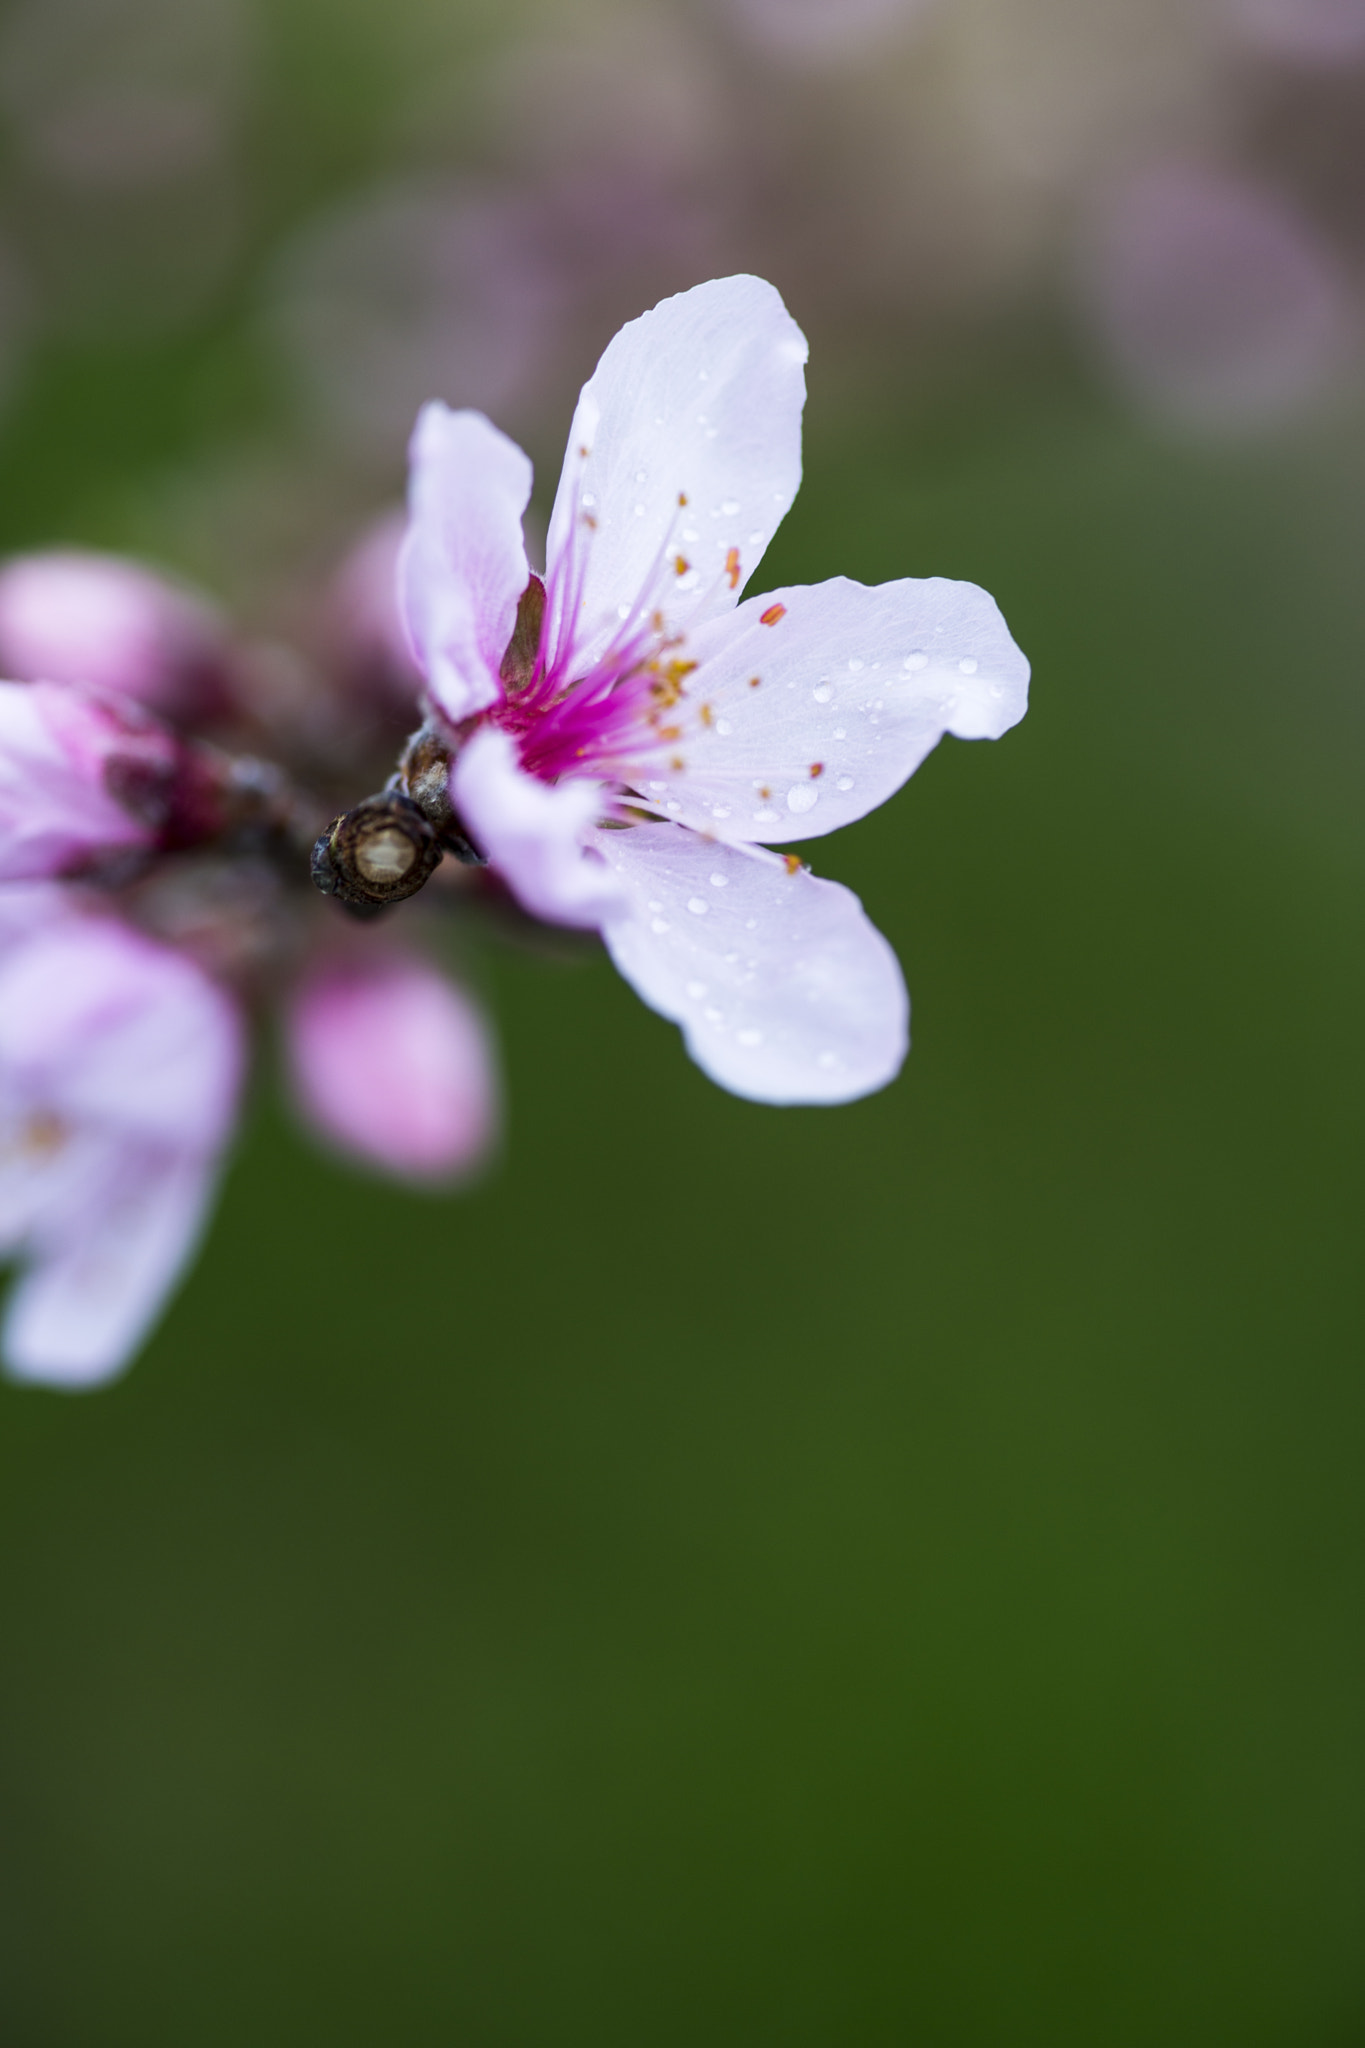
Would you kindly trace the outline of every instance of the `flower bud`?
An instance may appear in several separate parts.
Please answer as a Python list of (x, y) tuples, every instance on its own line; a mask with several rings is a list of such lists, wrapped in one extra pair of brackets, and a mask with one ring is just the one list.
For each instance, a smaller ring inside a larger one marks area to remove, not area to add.
[(225, 634), (207, 603), (136, 563), (113, 556), (69, 549), (19, 555), (0, 567), (0, 674), (19, 680), (86, 684), (132, 698), (174, 721), (200, 715), (222, 694)]
[(401, 1178), (423, 1182), (447, 1181), (469, 1171), (488, 1150), (498, 1125), (498, 1090), (492, 1046), (482, 1013), (464, 992), (420, 959), (388, 954), (369, 962), (334, 962), (315, 971), (298, 991), (286, 1016), (286, 1057), (293, 1090), (301, 1110), (326, 1139), (348, 1153)]
[(29, 684), (5, 682), (0, 683), (0, 881), (40, 879), (77, 872), (95, 858), (127, 849), (149, 849), (157, 843), (175, 799), (181, 750), (175, 738), (129, 703), (84, 689), (45, 682)]

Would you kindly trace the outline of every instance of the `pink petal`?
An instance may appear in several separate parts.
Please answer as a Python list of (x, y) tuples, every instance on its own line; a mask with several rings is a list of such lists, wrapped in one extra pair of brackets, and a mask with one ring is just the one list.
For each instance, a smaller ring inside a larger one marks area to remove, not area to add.
[(456, 758), (449, 781), (455, 808), (475, 845), (532, 915), (567, 925), (594, 928), (621, 905), (622, 891), (594, 853), (585, 849), (584, 836), (605, 809), (599, 784), (581, 778), (551, 786), (528, 775), (518, 766), (513, 740), (499, 728), (485, 727), (477, 730)]
[(669, 631), (731, 608), (795, 496), (801, 473), (800, 432), (807, 344), (771, 284), (743, 275), (710, 282), (667, 300), (623, 328), (611, 342), (579, 399), (550, 525), (551, 638), (555, 661), (580, 673), (598, 659), (629, 617), (661, 613)]
[(596, 833), (595, 843), (630, 892), (629, 913), (605, 925), (604, 937), (617, 967), (650, 1006), (682, 1026), (689, 1053), (712, 1079), (739, 1096), (774, 1104), (839, 1103), (883, 1087), (899, 1070), (908, 1045), (908, 1001), (897, 958), (849, 890), (757, 852), (712, 842), (671, 824)]
[(114, 556), (74, 550), (61, 550), (17, 556), (0, 568), (0, 673), (21, 680), (88, 685), (128, 696), (167, 716), (192, 715), (216, 686), (223, 655), (223, 629), (208, 603), (136, 563)]
[(242, 1023), (230, 998), (186, 957), (111, 918), (71, 917), (0, 956), (0, 1078), (10, 1095), (73, 1126), (120, 1131), (150, 1145), (205, 1153), (224, 1142), (234, 1118), (244, 1058)]
[(434, 701), (453, 723), (496, 702), (500, 695), (499, 670), (515, 621), (517, 603), (530, 577), (520, 525), (533, 482), (531, 464), (519, 448), (480, 414), (431, 403), (420, 414), (411, 447), (410, 526), (400, 565), (400, 589), (408, 632)]
[(135, 707), (78, 688), (51, 683), (16, 684), (0, 682), (0, 882), (60, 875), (98, 851), (151, 844), (154, 833), (111, 795), (106, 782), (111, 760), (124, 759), (152, 771), (171, 771), (175, 757), (171, 737), (151, 725), (135, 723)]
[(234, 1005), (188, 960), (117, 922), (68, 912), (0, 954), (0, 1242), (28, 1267), (12, 1294), (2, 1341), (7, 1368), (18, 1377), (72, 1385), (92, 1384), (126, 1365), (197, 1242), (222, 1148), (234, 1115), (243, 1065), (243, 1031)]
[(401, 1178), (444, 1182), (468, 1172), (485, 1154), (497, 1135), (499, 1094), (492, 1043), (484, 1015), (463, 990), (417, 958), (387, 956), (371, 962), (329, 964), (313, 974), (296, 995), (286, 1017), (286, 1050), (298, 1104), (324, 1136), (346, 1151)]
[(15, 1379), (77, 1389), (102, 1383), (129, 1365), (194, 1252), (202, 1233), (217, 1176), (214, 1159), (193, 1153), (141, 1151), (110, 1138), (99, 1206), (88, 1204), (64, 1217), (62, 1228), (50, 1227), (10, 1294), (0, 1339), (6, 1370)]
[(997, 737), (1025, 715), (1029, 670), (991, 597), (973, 584), (942, 579), (904, 580), (872, 588), (838, 577), (822, 584), (767, 592), (689, 637), (685, 653), (699, 665), (686, 681), (687, 695), (671, 714), (683, 737), (639, 764), (637, 785), (656, 802), (666, 793), (678, 822), (731, 839), (775, 842), (819, 836), (865, 815), (893, 795), (947, 731), (961, 738)]

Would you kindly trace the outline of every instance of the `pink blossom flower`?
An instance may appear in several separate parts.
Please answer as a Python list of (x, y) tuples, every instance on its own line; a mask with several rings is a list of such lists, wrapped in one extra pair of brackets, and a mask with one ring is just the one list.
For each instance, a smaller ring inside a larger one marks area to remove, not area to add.
[(600, 929), (617, 967), (650, 1005), (682, 1026), (690, 1053), (711, 1077), (738, 1094), (771, 1102), (843, 1102), (885, 1084), (905, 1056), (908, 1006), (897, 960), (853, 895), (759, 844), (811, 838), (859, 818), (894, 793), (944, 735), (997, 737), (1024, 715), (1028, 669), (991, 598), (974, 585), (935, 578), (869, 587), (844, 579), (739, 597), (798, 488), (806, 342), (771, 285), (742, 275), (709, 283), (666, 301), (616, 335), (579, 399), (550, 525), (545, 586), (530, 577), (520, 525), (532, 483), (529, 459), (480, 414), (427, 405), (414, 433), (410, 528), (400, 572), (406, 617), (432, 702), (453, 736), (449, 791), (464, 829), (526, 907), (543, 918)]
[(0, 890), (0, 1249), (25, 1267), (9, 1298), (0, 1345), (12, 1376), (74, 1387), (95, 1384), (120, 1371), (137, 1348), (196, 1246), (213, 1191), (220, 1153), (233, 1121), (241, 1074), (244, 1038), (235, 1005), (192, 962), (114, 918), (85, 915), (57, 887), (39, 884)]
[(77, 550), (56, 550), (16, 556), (0, 567), (0, 674), (24, 681), (82, 684), (117, 693), (173, 719), (196, 714), (216, 692), (223, 658), (223, 632), (209, 604), (140, 565), (118, 557)]
[(469, 996), (421, 959), (387, 952), (372, 958), (328, 962), (305, 979), (286, 1013), (286, 1053), (294, 1091), (301, 1108), (327, 1139), (345, 1151), (400, 1178), (423, 1183), (448, 1182), (467, 1174), (483, 1157), (496, 1136), (499, 1091), (490, 1034), (482, 1014)]
[(130, 701), (65, 684), (0, 682), (0, 882), (50, 877), (77, 871), (94, 856), (130, 848), (149, 848), (156, 842), (162, 804), (174, 781), (178, 757), (175, 739)]

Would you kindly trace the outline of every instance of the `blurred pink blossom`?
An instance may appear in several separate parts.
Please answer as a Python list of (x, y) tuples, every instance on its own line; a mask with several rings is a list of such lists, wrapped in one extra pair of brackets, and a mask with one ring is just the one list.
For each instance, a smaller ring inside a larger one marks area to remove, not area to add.
[(1350, 62), (1365, 56), (1365, 0), (1223, 0), (1224, 11), (1247, 38), (1271, 53), (1309, 63), (1333, 64)]
[(858, 63), (868, 58), (900, 29), (930, 11), (936, 0), (724, 0), (726, 13), (751, 42), (793, 63), (812, 66)]
[(1332, 249), (1280, 195), (1233, 173), (1194, 166), (1162, 166), (1133, 176), (1108, 197), (1090, 245), (1082, 281), (1084, 298), (1096, 333), (1121, 381), (1150, 411), (1186, 425), (1232, 428), (1281, 418), (1301, 407), (1322, 389), (1343, 358), (1353, 321), (1347, 286)]
[(120, 1370), (135, 1352), (197, 1245), (235, 1111), (243, 1065), (243, 1033), (235, 1005), (192, 962), (115, 919), (85, 915), (49, 884), (0, 891), (0, 1249), (25, 1267), (8, 1301), (0, 1345), (8, 1371), (17, 1378), (75, 1387), (96, 1384)]
[(468, 1173), (482, 1160), (495, 1139), (499, 1118), (499, 1091), (491, 1037), (481, 1011), (466, 993), (420, 958), (389, 952), (367, 960), (334, 960), (312, 971), (286, 1011), (286, 1053), (294, 1091), (302, 1110), (325, 1137), (344, 1151), (401, 1178), (419, 1182), (447, 1182)]
[(406, 707), (414, 713), (422, 682), (421, 673), (411, 649), (398, 600), (397, 570), (407, 522), (400, 510), (382, 516), (352, 547), (332, 582), (328, 603), (329, 635), (341, 666), (357, 680), (371, 687), (394, 708)]
[(225, 645), (222, 624), (207, 601), (136, 563), (120, 557), (79, 550), (49, 550), (14, 557), (0, 566), (0, 674), (20, 680), (91, 685), (132, 699), (173, 720), (201, 713), (218, 692)]
[(0, 684), (0, 882), (52, 877), (77, 871), (95, 855), (155, 844), (158, 827), (151, 806), (174, 778), (178, 756), (173, 738), (131, 703), (67, 684), (4, 682)]

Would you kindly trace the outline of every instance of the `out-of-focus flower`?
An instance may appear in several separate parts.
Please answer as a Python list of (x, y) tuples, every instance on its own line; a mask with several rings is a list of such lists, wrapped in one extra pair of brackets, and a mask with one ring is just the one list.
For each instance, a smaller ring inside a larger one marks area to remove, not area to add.
[(1365, 55), (1365, 0), (1221, 0), (1226, 15), (1247, 38), (1273, 54), (1308, 63), (1334, 64), (1350, 62)]
[(401, 511), (385, 515), (361, 537), (347, 555), (331, 584), (327, 609), (327, 630), (339, 663), (360, 687), (370, 689), (391, 707), (413, 711), (421, 685), (421, 674), (409, 643), (397, 597), (398, 562), (407, 526)]
[(191, 961), (113, 918), (82, 915), (51, 885), (0, 891), (0, 1249), (25, 1267), (9, 1299), (0, 1343), (8, 1371), (18, 1378), (85, 1387), (117, 1373), (139, 1345), (197, 1244), (236, 1107), (242, 1069), (243, 1035), (235, 1005)]
[(794, 63), (806, 65), (852, 64), (864, 61), (893, 34), (929, 11), (935, 0), (726, 0), (725, 12), (748, 38), (765, 50)]
[(971, 584), (907, 580), (870, 589), (844, 579), (737, 600), (798, 489), (806, 343), (771, 285), (743, 276), (710, 283), (665, 302), (618, 333), (580, 397), (550, 526), (546, 583), (529, 576), (519, 522), (532, 484), (529, 460), (481, 415), (428, 406), (413, 441), (412, 524), (402, 572), (409, 627), (452, 744), (448, 791), (460, 824), (530, 911), (545, 918), (600, 929), (618, 967), (652, 1006), (681, 1024), (694, 1059), (731, 1091), (769, 1102), (845, 1101), (885, 1084), (905, 1055), (907, 1003), (896, 959), (851, 894), (755, 844), (815, 836), (866, 814), (903, 783), (942, 736), (996, 737), (1024, 715), (1028, 669), (989, 596)]
[(312, 225), (280, 258), (266, 317), (309, 408), (349, 449), (361, 456), (386, 461), (407, 431), (421, 401), (456, 377), (493, 409), (516, 403), (534, 386), (549, 355), (558, 296), (553, 276), (540, 256), (530, 216), (514, 196), (480, 194), (456, 183), (414, 183), (375, 192)]
[(371, 958), (330, 960), (308, 975), (286, 1011), (286, 1050), (294, 1092), (302, 1110), (328, 1140), (346, 1152), (399, 1177), (420, 1182), (447, 1182), (467, 1174), (482, 1160), (497, 1134), (499, 1092), (492, 1044), (483, 1014), (464, 992), (418, 957), (386, 951)]
[(0, 567), (0, 674), (26, 681), (83, 684), (118, 693), (178, 722), (201, 714), (218, 694), (226, 644), (221, 622), (206, 601), (140, 565), (115, 556), (76, 550), (52, 550), (13, 557)]
[(1275, 193), (1227, 172), (1192, 166), (1167, 166), (1135, 175), (1108, 197), (1091, 240), (1082, 280), (1084, 300), (1111, 365), (1136, 399), (1154, 413), (1190, 427), (1241, 428), (1286, 417), (1319, 393), (1342, 360), (1353, 321), (1347, 286), (1332, 251), (1309, 223)]
[(0, 40), (0, 95), (26, 158), (49, 177), (73, 187), (135, 190), (186, 177), (222, 154), (235, 122), (246, 70), (246, 20), (238, 0), (22, 0), (10, 10)]
[(0, 683), (0, 882), (60, 876), (80, 870), (95, 856), (122, 849), (151, 847), (157, 839), (157, 806), (175, 778), (178, 756), (173, 738), (132, 704), (68, 684), (44, 683)]

